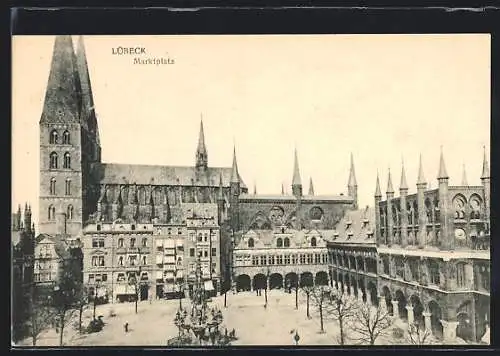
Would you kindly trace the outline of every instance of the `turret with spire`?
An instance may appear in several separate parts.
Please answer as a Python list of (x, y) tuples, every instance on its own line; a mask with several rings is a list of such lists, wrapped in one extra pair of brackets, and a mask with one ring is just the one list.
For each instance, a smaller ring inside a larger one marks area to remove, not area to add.
[(231, 175), (230, 182), (230, 198), (231, 220), (231, 225), (234, 231), (239, 231), (239, 205), (240, 185), (241, 183), (239, 175), (235, 147), (233, 149), (233, 159)]
[(468, 186), (467, 174), (466, 173), (466, 167), (464, 163), (463, 166), (461, 185), (464, 186)]
[(385, 243), (384, 242), (381, 235), (381, 228), (380, 230), (381, 225), (380, 204), (382, 197), (380, 186), (379, 175), (377, 170), (376, 186), (374, 195), (375, 207), (375, 215), (376, 237), (377, 245)]
[(302, 196), (302, 186), (300, 172), (298, 160), (297, 150), (295, 148), (294, 155), (294, 166), (293, 170), (292, 189), (292, 193), (294, 196), (298, 198)]
[(167, 187), (163, 187), (163, 205), (162, 209), (163, 213), (163, 219), (165, 223), (170, 223), (171, 221), (171, 212), (170, 208), (168, 191)]
[(426, 235), (426, 219), (425, 196), (425, 192), (427, 185), (427, 183), (424, 176), (422, 160), (422, 156), (420, 154), (419, 163), (419, 170), (417, 182), (417, 194), (418, 216), (418, 235), (417, 239), (419, 248), (423, 248), (425, 243)]
[(314, 189), (312, 177), (310, 177), (309, 184), (309, 188), (308, 195), (310, 196), (314, 196)]
[(487, 148), (483, 147), (483, 164), (482, 168), (481, 181), (483, 186), (484, 194), (483, 199), (484, 197), (485, 207), (485, 218), (488, 222), (490, 218), (490, 193), (491, 189), (490, 184), (490, 169), (487, 156), (486, 153), (486, 149)]
[(404, 161), (402, 159), (402, 166), (400, 186), (399, 191), (400, 189), (400, 199), (401, 221), (401, 246), (405, 248), (407, 244), (408, 224), (407, 198), (408, 192), (408, 186), (406, 178), (406, 174), (404, 165)]
[(438, 187), (439, 201), (438, 206), (440, 213), (439, 215), (440, 219), (440, 235), (441, 244), (443, 248), (454, 249), (454, 243), (455, 239), (451, 231), (451, 223), (448, 210), (449, 210), (448, 205), (449, 207), (448, 200), (449, 199), (448, 186), (449, 178), (447, 172), (445, 164), (444, 156), (442, 146), (440, 152), (440, 157), (438, 177)]
[(357, 187), (358, 189), (355, 173), (353, 155), (351, 152), (350, 159), (350, 168), (348, 184), (348, 195), (353, 198), (354, 204), (353, 202), (354, 208), (357, 208)]
[(199, 169), (206, 170), (208, 166), (208, 160), (207, 149), (206, 149), (204, 133), (203, 120), (201, 119), (200, 123), (200, 127), (198, 144), (196, 152), (196, 168)]
[(388, 171), (388, 178), (386, 194), (387, 200), (387, 236), (388, 247), (397, 241), (394, 240), (394, 221), (393, 216), (392, 201), (394, 197), (394, 192), (391, 175), (390, 168)]

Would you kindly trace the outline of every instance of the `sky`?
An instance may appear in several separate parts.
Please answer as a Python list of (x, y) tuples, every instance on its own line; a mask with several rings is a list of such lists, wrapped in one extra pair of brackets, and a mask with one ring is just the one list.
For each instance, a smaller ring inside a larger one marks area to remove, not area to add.
[[(394, 188), (398, 190), (403, 159), (411, 195), (415, 191), (419, 156), (422, 155), (425, 175), (432, 188), (436, 188), (440, 150), (442, 146), (451, 185), (460, 185), (465, 164), (469, 185), (479, 185), (484, 145), (489, 155), (490, 119), (490, 36), (486, 34), (455, 34), (451, 35), (339, 35), (189, 36), (84, 36), (100, 134), (103, 162), (169, 165), (194, 165), (200, 120), (203, 116), (209, 166), (231, 166), (234, 144), (236, 148), (239, 171), (251, 193), (255, 184), (258, 194), (279, 194), (283, 183), (287, 192), (291, 192), (294, 150), (297, 149), (304, 193), (308, 191), (311, 176), (316, 195), (346, 194), (351, 152), (353, 155), (358, 185), (359, 206), (372, 205), (377, 171), (380, 175), (382, 192), (386, 191), (387, 175), (391, 171)], [(54, 36), (14, 36), (13, 41), (12, 208), (30, 201), (35, 224), (38, 220), (39, 162), (39, 123), (47, 83), (54, 40)], [(144, 47), (146, 53), (139, 56), (114, 55), (112, 50), (121, 47)], [(175, 64), (133, 64), (135, 58), (170, 58)]]

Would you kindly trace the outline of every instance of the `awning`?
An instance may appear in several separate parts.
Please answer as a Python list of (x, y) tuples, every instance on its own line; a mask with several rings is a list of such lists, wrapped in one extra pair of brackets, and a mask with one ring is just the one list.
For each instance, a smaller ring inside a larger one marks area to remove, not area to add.
[(205, 281), (204, 283), (204, 287), (205, 291), (211, 291), (215, 290), (213, 284), (213, 283), (210, 279), (209, 281)]

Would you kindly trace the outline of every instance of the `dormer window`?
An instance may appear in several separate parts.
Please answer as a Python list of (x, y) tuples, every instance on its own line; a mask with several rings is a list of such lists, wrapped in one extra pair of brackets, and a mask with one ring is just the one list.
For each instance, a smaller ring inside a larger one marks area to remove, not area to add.
[(369, 239), (373, 238), (373, 234), (374, 235), (372, 231), (371, 231), (367, 233), (367, 238)]
[(366, 228), (367, 227), (369, 223), (369, 219), (364, 219), (363, 222), (363, 228)]
[(311, 243), (311, 247), (316, 247), (317, 245), (317, 241), (315, 237), (312, 237), (310, 243)]
[(249, 248), (253, 248), (254, 246), (254, 239), (252, 238), (251, 237), (248, 241), (248, 246)]
[(283, 242), (282, 238), (278, 238), (276, 241), (276, 245), (277, 247), (281, 247), (283, 246)]
[(349, 229), (352, 223), (350, 220), (348, 221), (346, 221), (345, 225), (346, 223), (346, 229)]
[(352, 232), (348, 232), (347, 235), (347, 240), (349, 240), (353, 237), (353, 233)]

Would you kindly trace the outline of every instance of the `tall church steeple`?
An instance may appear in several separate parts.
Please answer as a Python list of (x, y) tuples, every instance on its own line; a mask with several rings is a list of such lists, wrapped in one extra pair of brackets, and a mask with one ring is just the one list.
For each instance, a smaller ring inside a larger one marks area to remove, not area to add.
[(356, 209), (357, 205), (357, 184), (354, 165), (353, 155), (351, 152), (350, 159), (350, 170), (348, 184), (348, 195), (353, 198), (354, 202), (354, 206)]
[(40, 121), (40, 123), (80, 123), (80, 114), (82, 105), (81, 96), (81, 87), (76, 58), (74, 50), (71, 36), (56, 36), (54, 46), (50, 72), (46, 92), (43, 110)]
[(468, 182), (467, 177), (465, 164), (463, 164), (462, 180), (461, 183), (462, 186), (468, 186)]
[(313, 196), (314, 196), (314, 188), (313, 184), (312, 177), (310, 177), (309, 186), (309, 188), (308, 195)]
[(206, 169), (208, 165), (208, 158), (205, 143), (204, 133), (203, 120), (201, 119), (200, 123), (200, 127), (198, 144), (196, 154), (196, 168)]
[(297, 149), (295, 149), (294, 154), (294, 167), (293, 171), (292, 188), (292, 192), (294, 196), (298, 197), (302, 196), (302, 186), (300, 172), (298, 160)]

